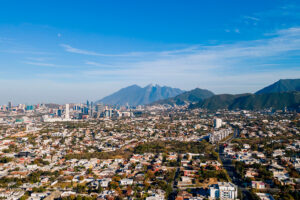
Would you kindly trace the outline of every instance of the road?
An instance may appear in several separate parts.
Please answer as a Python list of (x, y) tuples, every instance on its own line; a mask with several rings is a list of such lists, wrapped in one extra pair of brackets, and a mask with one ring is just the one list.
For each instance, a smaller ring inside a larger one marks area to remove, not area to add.
[(176, 198), (177, 192), (177, 182), (176, 180), (179, 175), (180, 171), (180, 167), (176, 167), (176, 170), (174, 178), (172, 182), (171, 181), (172, 188), (172, 192), (168, 197), (169, 200), (174, 200)]
[(251, 194), (250, 193), (248, 189), (243, 186), (243, 182), (241, 178), (237, 173), (231, 159), (227, 158), (226, 157), (224, 153), (224, 148), (223, 144), (225, 143), (229, 144), (231, 141), (233, 139), (239, 135), (239, 132), (236, 128), (235, 131), (232, 137), (229, 138), (221, 144), (219, 144), (219, 155), (221, 160), (223, 164), (224, 169), (226, 170), (232, 181), (232, 183), (233, 183), (238, 186), (238, 188), (242, 191), (243, 197), (244, 200), (252, 200)]

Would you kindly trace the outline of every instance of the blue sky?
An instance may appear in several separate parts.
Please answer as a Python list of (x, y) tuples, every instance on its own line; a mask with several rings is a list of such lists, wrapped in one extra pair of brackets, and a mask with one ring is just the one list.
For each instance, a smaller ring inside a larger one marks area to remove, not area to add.
[(97, 100), (121, 88), (134, 84), (144, 86), (151, 83), (170, 86), (188, 90), (198, 87), (209, 89), (216, 93), (236, 93), (253, 92), (279, 79), (290, 78), (300, 78), (300, 2), (285, 0), (245, 0), (175, 1), (154, 0), (118, 1), (90, 0), (30, 1), (0, 0), (0, 91), (1, 95), (0, 104), (5, 104), (9, 101), (16, 103), (30, 103), (53, 102), (57, 103), (74, 102), (83, 102), (87, 99)]

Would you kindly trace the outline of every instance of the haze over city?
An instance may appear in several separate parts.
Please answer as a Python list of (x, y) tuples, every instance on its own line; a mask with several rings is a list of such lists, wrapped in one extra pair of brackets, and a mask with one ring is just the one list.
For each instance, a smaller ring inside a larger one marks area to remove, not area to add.
[(220, 1), (215, 0), (209, 1), (90, 1), (12, 1), (0, 1), (0, 93), (5, 95), (1, 98), (0, 103), (4, 104), (10, 101), (14, 103), (52, 103), (85, 102), (87, 98), (96, 101), (126, 86), (137, 84), (143, 87), (151, 83), (188, 90), (198, 87), (208, 89), (217, 94), (226, 93), (236, 94), (254, 92), (280, 79), (299, 78), (300, 72), (300, 1), (287, 0), (241, 1), (236, 0)]

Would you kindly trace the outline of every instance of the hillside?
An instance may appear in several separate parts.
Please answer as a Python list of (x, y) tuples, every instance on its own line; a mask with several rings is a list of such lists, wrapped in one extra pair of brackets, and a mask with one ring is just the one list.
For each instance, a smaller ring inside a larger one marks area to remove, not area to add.
[(209, 90), (197, 88), (190, 91), (185, 92), (174, 97), (163, 100), (160, 100), (153, 103), (154, 104), (160, 104), (179, 105), (183, 105), (187, 103), (199, 102), (200, 101), (208, 98), (213, 96), (215, 94)]
[(96, 103), (101, 102), (105, 104), (114, 105), (125, 105), (127, 104), (131, 106), (142, 105), (149, 104), (155, 101), (165, 99), (176, 96), (184, 92), (184, 91), (177, 88), (173, 88), (165, 86), (162, 87), (158, 85), (149, 85), (143, 88), (137, 85), (133, 85), (128, 87), (120, 89), (120, 90), (100, 100), (96, 101)]
[(300, 91), (300, 79), (282, 79), (278, 81), (256, 92), (255, 94), (261, 94), (272, 93), (285, 92)]
[(209, 110), (226, 109), (232, 110), (234, 109), (257, 110), (269, 108), (279, 109), (288, 108), (298, 108), (300, 105), (300, 92), (284, 92), (280, 93), (260, 94), (250, 94), (232, 95), (226, 94), (220, 95), (216, 95), (208, 99), (201, 101), (196, 104), (191, 105), (190, 108), (204, 108)]
[(227, 94), (219, 94), (221, 95), (216, 95), (204, 100), (190, 106), (190, 108), (205, 108), (209, 110), (228, 109), (230, 105), (234, 102), (235, 99), (242, 96), (247, 96), (252, 94), (241, 94), (237, 95)]

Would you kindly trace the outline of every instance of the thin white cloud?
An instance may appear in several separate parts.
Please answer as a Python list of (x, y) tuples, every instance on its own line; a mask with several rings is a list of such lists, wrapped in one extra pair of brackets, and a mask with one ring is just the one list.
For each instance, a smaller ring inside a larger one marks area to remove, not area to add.
[(90, 61), (86, 61), (85, 64), (88, 65), (99, 67), (112, 67), (112, 65), (104, 64), (98, 62)]
[(30, 65), (40, 66), (51, 67), (59, 67), (57, 65), (50, 63), (35, 62), (30, 62), (26, 61), (23, 63)]
[(260, 21), (260, 19), (256, 17), (250, 16), (244, 16), (245, 19), (249, 19), (255, 21)]
[(46, 57), (27, 57), (25, 58), (32, 61), (36, 61), (41, 62), (46, 61), (52, 58)]
[(59, 68), (63, 69), (62, 68), (75, 70), (78, 69), (82, 69), (82, 66), (70, 65), (66, 65), (58, 64), (43, 62), (28, 61), (24, 61), (23, 63), (29, 65), (37, 66), (48, 67)]
[(66, 44), (61, 44), (60, 46), (64, 48), (65, 50), (65, 51), (78, 54), (88, 55), (99, 56), (99, 55), (102, 56), (105, 54), (100, 54), (95, 52), (83, 50), (82, 49), (78, 49)]
[(21, 49), (23, 50), (15, 49), (7, 49), (5, 50), (0, 50), (0, 52), (4, 53), (15, 54), (23, 54), (28, 55), (26, 54), (39, 55), (49, 55), (53, 53), (38, 51), (27, 50)]
[(159, 52), (154, 52), (157, 53), (157, 54), (162, 56), (169, 55), (175, 55), (183, 53), (190, 53), (194, 52), (198, 50), (200, 46), (199, 45), (195, 45), (193, 46), (181, 49), (176, 50), (172, 50)]
[(142, 54), (139, 52), (134, 52), (123, 54), (105, 54), (92, 51), (85, 50), (72, 47), (71, 45), (65, 44), (61, 44), (60, 46), (64, 48), (65, 51), (72, 53), (80, 54), (85, 55), (95, 56), (112, 57), (122, 57), (135, 56), (139, 56)]
[(60, 46), (64, 48), (65, 51), (72, 53), (80, 54), (85, 55), (95, 56), (110, 57), (135, 57), (154, 56), (162, 56), (175, 55), (180, 53), (184, 53), (193, 52), (200, 46), (191, 46), (186, 48), (164, 51), (159, 52), (159, 51), (139, 52), (132, 52), (121, 54), (105, 54), (92, 51), (85, 50), (72, 47), (71, 45), (65, 44), (61, 44)]

